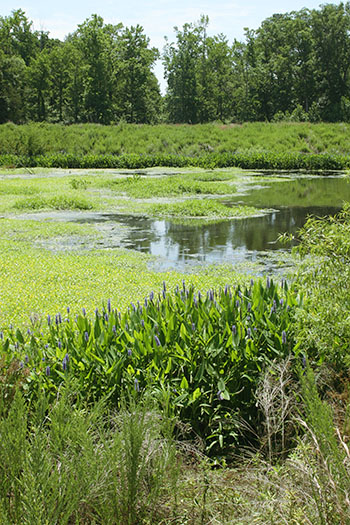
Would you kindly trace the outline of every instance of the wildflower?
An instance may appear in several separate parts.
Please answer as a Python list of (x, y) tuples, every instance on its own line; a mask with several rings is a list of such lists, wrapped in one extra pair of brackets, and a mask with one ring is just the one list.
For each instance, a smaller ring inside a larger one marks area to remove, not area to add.
[(242, 294), (240, 290), (239, 289), (238, 294), (239, 298), (242, 298)]
[(141, 319), (141, 325), (143, 329), (145, 325), (145, 324), (143, 319)]
[(111, 311), (111, 301), (112, 300), (108, 299), (107, 304), (107, 309), (110, 314)]
[(45, 362), (45, 356), (43, 356), (42, 359), (43, 362)]
[(194, 322), (192, 322), (192, 330), (195, 331), (196, 330), (196, 326)]
[(30, 335), (31, 335), (31, 332), (29, 328), (27, 330), (27, 334)]
[(70, 312), (70, 307), (68, 306), (66, 309), (68, 316)]
[(201, 299), (201, 293), (202, 292), (198, 291), (198, 301), (202, 300)]
[(45, 371), (46, 375), (46, 376), (50, 376), (50, 366), (47, 366)]
[(285, 331), (283, 329), (282, 334), (282, 343), (285, 344), (287, 343), (287, 336)]
[(67, 352), (64, 358), (68, 364), (69, 361), (69, 356)]
[(133, 350), (129, 349), (127, 351), (129, 357), (133, 356), (132, 355), (132, 351)]
[(22, 360), (19, 364), (19, 367), (22, 369), (24, 366), (24, 364)]
[(152, 290), (149, 297), (151, 302), (152, 301), (153, 301), (154, 296), (154, 292)]
[(116, 334), (116, 327), (117, 326), (113, 325), (112, 330), (113, 334)]
[(251, 329), (249, 326), (247, 329), (247, 335), (248, 339), (251, 339)]
[(27, 354), (25, 357), (25, 363), (28, 363), (29, 362), (29, 358)]
[(104, 318), (107, 323), (109, 319), (109, 317), (107, 313), (106, 312)]
[(237, 333), (237, 330), (236, 325), (232, 325), (232, 333), (234, 337)]
[(162, 293), (163, 299), (166, 299), (166, 292), (164, 289)]
[(66, 371), (67, 367), (67, 362), (65, 358), (62, 360), (62, 367), (63, 371)]
[(227, 284), (225, 285), (224, 294), (227, 295), (228, 293), (228, 285)]
[(4, 336), (2, 331), (0, 331), (0, 339), (3, 340)]
[(266, 286), (269, 290), (270, 287), (270, 283), (271, 285), (270, 280), (268, 276), (266, 282)]
[(45, 344), (44, 347), (46, 350), (49, 346), (49, 344)]
[(237, 309), (240, 305), (240, 303), (239, 299), (237, 299), (235, 304), (236, 306)]
[(158, 347), (161, 346), (161, 343), (158, 337), (157, 336), (156, 334), (154, 337), (156, 344)]
[(147, 298), (145, 298), (144, 304), (147, 309), (148, 303)]
[(281, 298), (279, 302), (281, 307), (282, 305), (283, 307), (284, 302), (283, 298)]
[(87, 331), (85, 331), (84, 334), (84, 338), (87, 343), (89, 340), (89, 335)]
[(86, 315), (86, 310), (83, 306), (82, 311), (82, 313), (85, 318)]
[(139, 392), (140, 390), (139, 382), (136, 377), (134, 380), (134, 388), (136, 392)]
[(62, 343), (59, 339), (58, 344), (58, 348), (61, 349), (62, 349)]
[(249, 302), (247, 306), (247, 311), (250, 312), (251, 310), (251, 303)]
[(254, 281), (252, 278), (250, 281), (250, 285), (253, 286), (254, 285)]
[(95, 311), (95, 316), (97, 317), (99, 314), (98, 308), (96, 306)]

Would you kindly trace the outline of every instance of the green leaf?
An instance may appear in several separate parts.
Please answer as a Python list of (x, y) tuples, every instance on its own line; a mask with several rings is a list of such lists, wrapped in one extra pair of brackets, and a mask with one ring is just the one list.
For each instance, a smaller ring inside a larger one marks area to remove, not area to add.
[(188, 386), (189, 388), (188, 382), (185, 376), (184, 375), (180, 384), (180, 388), (186, 390), (188, 390)]

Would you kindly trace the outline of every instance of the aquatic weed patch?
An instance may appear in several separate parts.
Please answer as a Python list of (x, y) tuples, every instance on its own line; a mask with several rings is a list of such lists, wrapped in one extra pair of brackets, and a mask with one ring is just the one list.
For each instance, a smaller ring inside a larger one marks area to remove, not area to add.
[(186, 218), (197, 217), (212, 219), (224, 218), (222, 219), (245, 217), (255, 215), (262, 211), (250, 206), (238, 206), (229, 207), (217, 201), (209, 199), (191, 199), (183, 202), (156, 204), (149, 206), (149, 214), (164, 217), (182, 217)]
[(1, 353), (10, 361), (14, 358), (21, 363), (20, 368), (29, 368), (26, 391), (29, 398), (37, 397), (37, 389), (44, 388), (50, 395), (55, 396), (59, 385), (71, 376), (79, 383), (81, 392), (93, 401), (107, 394), (116, 404), (123, 394), (134, 396), (143, 391), (151, 392), (163, 408), (191, 425), (192, 431), (206, 441), (207, 452), (218, 453), (240, 441), (239, 420), (243, 419), (253, 426), (257, 424), (257, 411), (254, 395), (256, 383), (264, 365), (293, 351), (297, 352), (292, 331), (292, 315), (301, 300), (284, 282), (280, 288), (268, 279), (265, 285), (259, 281), (247, 287), (230, 287), (201, 294), (193, 286), (178, 288), (170, 294), (164, 281), (161, 293), (151, 292), (145, 301), (133, 303), (124, 312), (113, 308), (110, 300), (90, 318), (85, 309), (75, 317), (68, 307), (66, 312), (47, 318), (47, 328), (35, 324), (26, 332), (11, 328), (0, 344)]

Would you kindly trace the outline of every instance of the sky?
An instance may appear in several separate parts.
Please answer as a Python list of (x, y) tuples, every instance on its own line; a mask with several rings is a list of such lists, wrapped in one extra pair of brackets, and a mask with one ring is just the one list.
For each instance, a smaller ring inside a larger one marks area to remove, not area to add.
[[(63, 40), (66, 35), (74, 31), (79, 24), (95, 13), (101, 16), (106, 23), (116, 24), (122, 22), (124, 26), (139, 25), (143, 26), (145, 34), (149, 37), (151, 46), (155, 46), (161, 51), (165, 43), (164, 36), (168, 37), (171, 42), (174, 38), (174, 26), (181, 28), (185, 22), (196, 22), (202, 14), (209, 16), (208, 36), (223, 33), (231, 44), (235, 39), (244, 41), (244, 28), (257, 29), (263, 20), (271, 16), (275, 13), (283, 13), (300, 10), (305, 7), (310, 9), (317, 8), (322, 4), (327, 3), (339, 4), (340, 1), (325, 2), (310, 0), (231, 0), (194, 0), (190, 2), (183, 0), (126, 0), (122, 1), (112, 0), (102, 0), (98, 2), (91, 0), (24, 0), (20, 3), (9, 0), (0, 0), (0, 16), (9, 16), (13, 10), (21, 8), (29, 19), (33, 21), (34, 29), (48, 31), (51, 37)], [(161, 63), (159, 60), (154, 69), (164, 93), (165, 87)]]

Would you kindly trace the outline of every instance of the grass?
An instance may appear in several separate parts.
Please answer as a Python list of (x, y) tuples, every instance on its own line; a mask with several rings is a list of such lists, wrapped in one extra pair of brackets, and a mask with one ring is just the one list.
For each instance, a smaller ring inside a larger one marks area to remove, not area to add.
[(154, 204), (149, 209), (150, 214), (153, 215), (162, 217), (191, 218), (204, 218), (217, 220), (219, 218), (227, 219), (232, 218), (246, 217), (258, 214), (262, 212), (256, 208), (247, 206), (238, 206), (228, 207), (219, 202), (208, 199), (202, 200), (191, 200), (175, 203)]
[(343, 123), (330, 124), (320, 123), (316, 124), (304, 123), (266, 123), (258, 122), (239, 125), (206, 124), (202, 125), (157, 125), (153, 126), (124, 124), (113, 126), (105, 126), (90, 124), (65, 126), (57, 124), (28, 124), (20, 127), (9, 123), (0, 126), (0, 154), (35, 155), (65, 152), (76, 155), (97, 154), (95, 155), (107, 154), (117, 155), (133, 153), (147, 155), (165, 154), (195, 156), (200, 156), (207, 152), (209, 146), (214, 153), (241, 152), (303, 153), (314, 154), (327, 153), (333, 155), (347, 155), (350, 149), (349, 124)]

